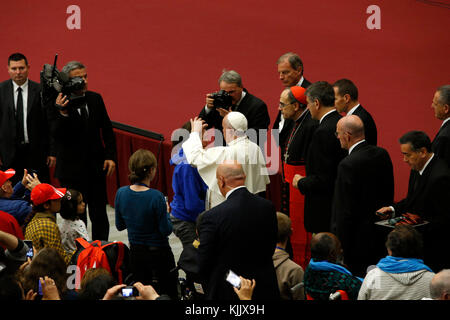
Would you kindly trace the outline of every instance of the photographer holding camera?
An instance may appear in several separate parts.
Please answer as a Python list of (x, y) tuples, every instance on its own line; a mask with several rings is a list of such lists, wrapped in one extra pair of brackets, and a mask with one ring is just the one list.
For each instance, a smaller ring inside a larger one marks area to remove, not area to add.
[[(55, 175), (64, 187), (79, 190), (85, 197), (92, 226), (92, 240), (108, 240), (109, 234), (109, 223), (106, 210), (107, 199), (106, 188), (106, 176), (110, 176), (115, 171), (116, 153), (116, 144), (111, 122), (107, 113), (105, 105), (100, 94), (88, 90), (88, 81), (86, 67), (78, 61), (71, 61), (65, 65), (61, 71), (61, 75), (68, 75), (67, 86), (71, 90), (62, 90), (57, 96), (55, 106), (53, 106), (54, 116), (52, 123), (52, 133), (56, 143), (57, 162), (55, 170)], [(83, 218), (87, 224), (86, 213)]]
[[(206, 94), (206, 104), (200, 113), (198, 117), (204, 120), (208, 125), (208, 129), (213, 127), (221, 132), (222, 130), (222, 120), (230, 111), (237, 111), (241, 113), (247, 118), (248, 124), (248, 130), (254, 129), (257, 137), (259, 133), (259, 129), (267, 130), (270, 123), (270, 118), (268, 112), (267, 105), (260, 99), (249, 93), (243, 86), (240, 74), (232, 70), (224, 70), (218, 82), (220, 90), (219, 92)], [(215, 145), (224, 145), (224, 139), (217, 139)], [(253, 140), (253, 134), (246, 134), (251, 138), (253, 142), (258, 143), (258, 140)]]

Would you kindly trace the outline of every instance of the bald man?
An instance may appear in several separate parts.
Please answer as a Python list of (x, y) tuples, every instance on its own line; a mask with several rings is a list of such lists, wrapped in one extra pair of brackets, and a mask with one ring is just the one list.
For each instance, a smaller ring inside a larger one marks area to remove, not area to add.
[(204, 276), (207, 284), (205, 293), (208, 300), (238, 300), (232, 286), (225, 280), (227, 272), (230, 270), (247, 279), (255, 279), (256, 285), (252, 299), (277, 300), (280, 295), (272, 257), (277, 241), (277, 221), (275, 208), (272, 202), (249, 192), (245, 185), (246, 176), (242, 165), (234, 161), (225, 161), (225, 163), (218, 165), (216, 173), (219, 190), (226, 200), (203, 214), (199, 229), (200, 244), (198, 249), (199, 259), (199, 274)]
[(241, 164), (246, 175), (245, 185), (251, 193), (265, 193), (266, 189), (266, 185), (270, 183), (264, 157), (260, 148), (257, 144), (251, 141), (245, 134), (247, 127), (247, 119), (241, 112), (230, 112), (222, 119), (223, 133), (227, 146), (218, 146), (207, 149), (203, 149), (201, 138), (203, 129), (208, 125), (201, 119), (196, 117), (191, 122), (191, 133), (189, 138), (182, 146), (187, 160), (189, 164), (197, 168), (200, 175), (208, 187), (206, 209), (209, 209), (223, 202), (225, 199), (218, 188), (216, 173), (218, 165), (228, 160), (235, 160)]
[(450, 300), (450, 269), (444, 269), (439, 272), (440, 273), (435, 274), (431, 282), (430, 286), (430, 290), (431, 298), (434, 300)]
[(382, 234), (378, 234), (374, 224), (378, 220), (374, 214), (381, 204), (392, 204), (394, 193), (393, 166), (388, 152), (384, 149), (367, 143), (365, 138), (363, 121), (357, 115), (350, 115), (340, 119), (337, 124), (336, 135), (340, 142), (342, 148), (348, 151), (348, 155), (339, 163), (334, 195), (332, 219), (332, 231), (341, 240), (344, 253), (344, 262), (355, 275), (363, 277), (369, 265), (376, 264), (384, 255), (384, 239)]

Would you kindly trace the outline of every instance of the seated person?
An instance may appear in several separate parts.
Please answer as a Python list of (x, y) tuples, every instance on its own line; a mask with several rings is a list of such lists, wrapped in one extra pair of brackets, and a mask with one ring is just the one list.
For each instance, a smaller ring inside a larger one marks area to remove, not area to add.
[(16, 219), (20, 226), (23, 226), (27, 217), (31, 214), (32, 208), (29, 197), (30, 195), (30, 191), (35, 186), (40, 183), (36, 174), (32, 175), (28, 174), (25, 168), (23, 179), (16, 184), (13, 189), (10, 179), (15, 175), (15, 171), (11, 168), (6, 171), (0, 171), (0, 210), (8, 213)]
[(430, 284), (434, 274), (430, 268), (424, 264), (421, 258), (423, 253), (423, 244), (422, 235), (410, 225), (398, 225), (389, 234), (385, 245), (389, 255), (379, 261), (375, 268), (368, 272), (361, 287), (357, 300), (418, 300), (424, 298), (430, 298)]
[(55, 188), (51, 185), (45, 183), (41, 183), (32, 190), (31, 195), (31, 199), (33, 203), (33, 210), (34, 216), (27, 226), (25, 232), (25, 239), (33, 241), (33, 247), (39, 250), (45, 247), (56, 249), (64, 260), (68, 264), (73, 253), (66, 253), (63, 247), (61, 239), (60, 231), (56, 223), (56, 213), (60, 211), (61, 205), (61, 199), (66, 192), (66, 188)]
[(289, 255), (286, 251), (286, 247), (289, 236), (292, 234), (291, 221), (289, 217), (285, 214), (277, 211), (278, 233), (277, 245), (273, 257), (273, 261), (277, 277), (281, 298), (285, 300), (304, 300), (304, 290), (302, 285), (304, 273), (303, 268), (289, 258)]
[(450, 269), (443, 269), (434, 276), (431, 282), (430, 286), (430, 290), (431, 298), (434, 300), (450, 300)]
[(86, 271), (81, 280), (81, 285), (80, 290), (78, 296), (78, 300), (101, 300), (104, 296), (108, 290), (110, 288), (116, 285), (116, 282), (109, 271), (103, 268), (91, 268)]
[(2, 275), (7, 274), (11, 275), (15, 273), (23, 263), (27, 260), (26, 255), (28, 251), (28, 247), (22, 240), (15, 236), (9, 233), (0, 230), (0, 247), (3, 247), (4, 249), (0, 248), (0, 272)]
[(63, 247), (67, 254), (76, 251), (77, 249), (75, 240), (81, 237), (88, 241), (91, 241), (85, 223), (81, 218), (85, 211), (85, 203), (82, 195), (79, 191), (72, 189), (68, 189), (61, 201), (61, 205), (60, 214), (61, 218), (59, 221), (58, 226), (60, 230)]
[(343, 252), (339, 239), (332, 233), (325, 232), (319, 233), (313, 236), (311, 242), (311, 260), (305, 272), (304, 279), (305, 293), (314, 300), (329, 300), (330, 294), (334, 293), (338, 290), (344, 290), (347, 294), (350, 300), (356, 300), (363, 280), (354, 276), (343, 266), (340, 263), (343, 257)]

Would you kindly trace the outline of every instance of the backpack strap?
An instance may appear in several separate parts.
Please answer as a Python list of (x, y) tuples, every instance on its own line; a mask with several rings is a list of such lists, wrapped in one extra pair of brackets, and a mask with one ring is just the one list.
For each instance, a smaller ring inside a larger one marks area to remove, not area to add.
[(83, 238), (81, 237), (78, 238), (74, 240), (79, 243), (83, 248), (87, 248), (91, 246), (91, 243), (90, 243)]
[(116, 244), (118, 249), (118, 254), (116, 264), (114, 267), (114, 269), (118, 276), (118, 280), (119, 284), (123, 284), (123, 275), (121, 267), (122, 267), (124, 256), (124, 246), (123, 242), (117, 241), (103, 245), (101, 248), (102, 250), (106, 247)]

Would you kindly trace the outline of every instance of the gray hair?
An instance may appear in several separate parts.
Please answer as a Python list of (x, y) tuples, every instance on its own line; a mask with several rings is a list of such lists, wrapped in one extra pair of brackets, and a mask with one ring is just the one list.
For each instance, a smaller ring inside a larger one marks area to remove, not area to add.
[(435, 300), (441, 297), (442, 294), (450, 294), (450, 269), (444, 269), (435, 275), (430, 284), (430, 294), (431, 298)]
[(72, 71), (78, 69), (84, 69), (85, 67), (81, 62), (75, 61), (70, 61), (62, 68), (61, 72), (68, 74)]
[(218, 81), (219, 85), (223, 81), (230, 84), (235, 83), (237, 86), (242, 87), (242, 79), (240, 75), (240, 74), (233, 70), (228, 70), (224, 69), (223, 72)]
[(444, 85), (440, 87), (436, 90), (439, 92), (440, 96), (439, 102), (442, 104), (446, 104), (450, 105), (450, 85)]
[(301, 69), (302, 75), (304, 70), (303, 68), (303, 63), (302, 61), (298, 55), (292, 52), (290, 52), (283, 54), (277, 61), (277, 65), (286, 60), (288, 61), (290, 65), (293, 69), (298, 70), (300, 67), (302, 70)]

